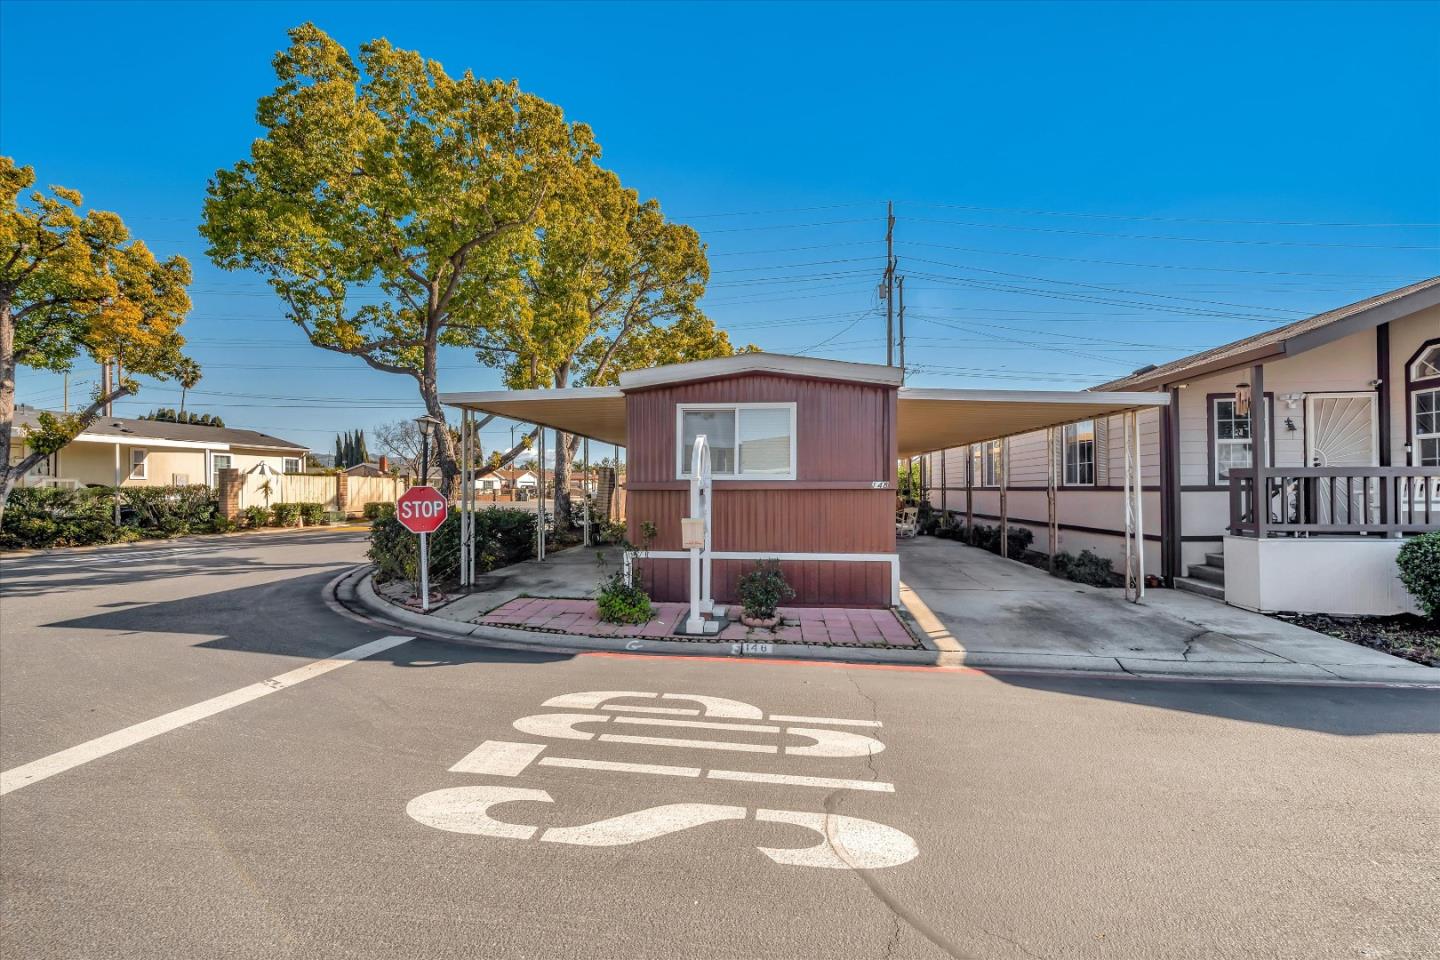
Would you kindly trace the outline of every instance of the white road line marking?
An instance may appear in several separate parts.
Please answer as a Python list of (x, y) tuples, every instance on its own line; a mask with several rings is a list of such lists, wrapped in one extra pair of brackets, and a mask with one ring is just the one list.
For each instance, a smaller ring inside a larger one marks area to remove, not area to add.
[(717, 780), (767, 783), (837, 789), (846, 789), (893, 793), (894, 788), (893, 784), (886, 782), (750, 772), (712, 769), (708, 771), (707, 778)]
[(512, 726), (518, 731), (539, 737), (558, 739), (568, 739), (589, 740), (595, 738), (593, 733), (574, 730), (576, 724), (587, 722), (603, 723), (613, 719), (608, 715), (570, 714), (540, 714), (523, 717), (513, 721)]
[(809, 848), (795, 849), (758, 847), (759, 851), (779, 864), (836, 869), (877, 869), (897, 866), (914, 858), (920, 852), (914, 840), (903, 832), (883, 824), (859, 818), (819, 813), (760, 809), (755, 812), (757, 821), (790, 824), (807, 828), (820, 835), (820, 842)]
[(91, 761), (283, 689), (410, 641), (412, 636), (387, 636), (311, 663), (277, 676), (122, 729), (4, 772), (0, 774), (0, 796)]
[(546, 830), (540, 837), (541, 842), (555, 842), (586, 846), (618, 846), (641, 842), (713, 822), (747, 819), (746, 807), (696, 803), (674, 803), (649, 808), (574, 827), (557, 827)]
[(606, 700), (625, 697), (631, 698), (652, 699), (657, 696), (654, 692), (609, 690), (607, 691), (585, 691), (556, 696), (544, 702), (542, 706), (588, 709), (595, 709)]
[(767, 719), (781, 723), (801, 723), (843, 726), (853, 726), (879, 728), (883, 725), (880, 721), (830, 718), (803, 716), (771, 714)]
[(539, 744), (486, 740), (451, 768), (449, 772), (497, 775), (513, 777), (519, 775), (547, 746)]
[[(604, 705), (602, 709), (611, 711), (688, 716), (696, 716), (700, 715), (700, 710), (696, 709), (656, 707), (621, 705)], [(545, 705), (554, 705), (548, 703)]]
[(725, 750), (762, 753), (778, 753), (778, 747), (774, 745), (719, 741), (712, 741), (670, 738), (636, 736), (613, 734), (601, 734), (599, 741), (645, 745), (669, 746), (702, 749)]
[(664, 693), (660, 698), (667, 700), (688, 700), (699, 703), (704, 707), (706, 715), (712, 717), (763, 720), (763, 713), (759, 708), (747, 703), (726, 698), (680, 693)]
[(540, 765), (621, 772), (688, 777), (699, 777), (701, 773), (699, 768), (652, 764), (644, 764), (559, 757), (546, 757), (539, 760)]
[(818, 728), (786, 727), (786, 733), (811, 739), (816, 742), (807, 746), (785, 746), (786, 755), (821, 757), (844, 757), (873, 755), (882, 752), (885, 748), (884, 744), (870, 737), (846, 731), (827, 730)]
[(705, 721), (681, 720), (641, 717), (628, 717), (623, 716), (612, 718), (615, 724), (627, 724), (672, 726), (701, 729), (738, 731), (762, 733), (780, 733), (780, 727), (772, 725), (737, 723), (718, 723)]

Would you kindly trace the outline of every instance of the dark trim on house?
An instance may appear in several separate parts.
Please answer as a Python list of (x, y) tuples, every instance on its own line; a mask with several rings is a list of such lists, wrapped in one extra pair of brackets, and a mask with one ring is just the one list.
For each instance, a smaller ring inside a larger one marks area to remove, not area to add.
[[(1124, 486), (1104, 485), (1081, 485), (1077, 486), (1057, 486), (1058, 491), (1079, 493), (1100, 492), (1124, 492)], [(1044, 492), (1049, 488), (1045, 486), (1018, 486), (1013, 484), (1006, 488), (1011, 492), (1019, 491)], [(1142, 492), (1159, 492), (1162, 488), (1158, 485), (1146, 485), (1142, 487)], [(999, 486), (976, 486), (972, 488), (977, 491), (986, 490), (999, 491)], [(965, 487), (947, 487), (947, 491), (956, 492), (963, 491)], [(1228, 489), (1228, 487), (1218, 487), (1214, 489)], [(942, 488), (936, 487), (932, 489), (938, 490)]]
[(1378, 397), (1378, 454), (1380, 467), (1392, 466), (1392, 400), (1393, 394), (1389, 321), (1376, 327), (1376, 378), (1379, 382)]
[[(1075, 524), (1059, 523), (1058, 529), (1104, 536), (1123, 538), (1124, 531)], [(1202, 543), (1223, 542), (1224, 534), (1213, 535), (1191, 535), (1180, 538), (1185, 543)], [(1028, 526), (1047, 527), (1047, 521), (1039, 520), (1019, 519), (1011, 517), (1008, 523)], [(972, 514), (976, 520), (988, 520), (999, 521), (1001, 517), (997, 515), (978, 513)], [(1143, 537), (1150, 542), (1162, 542), (1162, 534), (1147, 534)], [(959, 514), (964, 511), (950, 510), (951, 514)]]
[[(1211, 481), (1210, 489), (1221, 490), (1229, 490), (1228, 484), (1213, 484), (1216, 474), (1215, 452), (1216, 428), (1214, 417), (1214, 401), (1221, 399), (1234, 399), (1233, 391), (1228, 393), (1218, 392), (1206, 394), (1205, 407), (1207, 430), (1207, 481)], [(1275, 463), (1275, 432), (1273, 428), (1274, 414), (1274, 392), (1265, 391), (1263, 397), (1269, 404), (1268, 408), (1269, 416), (1265, 418), (1268, 429), (1265, 430), (1269, 455), (1269, 466)], [(1255, 459), (1253, 452), (1255, 431), (1252, 426), (1252, 464)], [(1262, 411), (1268, 409), (1262, 401)]]
[(1183, 536), (1180, 483), (1181, 467), (1179, 438), (1180, 432), (1179, 409), (1180, 400), (1178, 387), (1169, 387), (1170, 403), (1160, 414), (1161, 534), (1161, 570), (1162, 582), (1168, 587), (1173, 587), (1175, 578), (1180, 575), (1183, 558), (1181, 546)]
[[(719, 478), (712, 480), (715, 490), (877, 490), (890, 488), (877, 488), (872, 481), (756, 480), (732, 480)], [(689, 480), (674, 480), (670, 481), (649, 481), (627, 482), (620, 484), (630, 491), (677, 491), (689, 489)]]
[(1414, 365), (1426, 351), (1440, 344), (1440, 338), (1433, 338), (1422, 343), (1404, 364), (1405, 400), (1405, 446), (1408, 454), (1406, 466), (1412, 465), (1418, 453), (1414, 450), (1414, 394), (1420, 390), (1433, 389), (1440, 385), (1440, 378), (1425, 378), (1418, 381), (1412, 379), (1411, 370)]

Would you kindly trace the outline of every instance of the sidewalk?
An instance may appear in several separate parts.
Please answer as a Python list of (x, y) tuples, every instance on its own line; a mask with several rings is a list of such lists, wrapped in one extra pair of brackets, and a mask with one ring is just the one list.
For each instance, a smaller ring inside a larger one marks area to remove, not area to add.
[(1439, 670), (1196, 595), (1174, 590), (1149, 590), (1141, 605), (1126, 603), (1120, 590), (1095, 588), (1050, 576), (1044, 571), (951, 541), (924, 537), (901, 542), (902, 600), (930, 641), (962, 663), (979, 667), (1039, 667), (1154, 676), (1223, 677), (1262, 679), (1420, 683), (1440, 685)]
[[(544, 563), (529, 560), (479, 577), (476, 591), (423, 615), (377, 596), (366, 571), (349, 585), (356, 602), (374, 614), (462, 642), (561, 650), (600, 650), (721, 656), (751, 656), (1019, 670), (1070, 671), (1119, 676), (1319, 682), (1406, 683), (1440, 687), (1440, 671), (1190, 594), (1167, 590), (1150, 591), (1143, 605), (1126, 604), (1119, 591), (1092, 588), (1051, 577), (1042, 571), (949, 541), (921, 537), (901, 544), (901, 616), (922, 646), (915, 649), (824, 646), (799, 643), (754, 644), (702, 642), (647, 635), (595, 636), (516, 629), (482, 622), (491, 611), (519, 597), (590, 599), (600, 575), (596, 548), (572, 548), (550, 555)], [(621, 567), (618, 549), (600, 548), (611, 571)]]

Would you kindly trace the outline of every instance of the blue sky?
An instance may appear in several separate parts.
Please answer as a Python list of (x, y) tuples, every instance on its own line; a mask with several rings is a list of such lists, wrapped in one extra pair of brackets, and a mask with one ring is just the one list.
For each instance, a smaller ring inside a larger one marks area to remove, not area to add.
[[(1440, 272), (1440, 4), (700, 4), (70, 3), (0, 2), (0, 150), (117, 213), (160, 254), (184, 253), (196, 268), (188, 339), (206, 374), (188, 406), (330, 451), (335, 432), (420, 414), (413, 383), (309, 346), (258, 277), (214, 269), (195, 230), (207, 178), (247, 153), (256, 99), (275, 86), (269, 62), (291, 26), (310, 19), (351, 48), (380, 35), (461, 71), (511, 78), (594, 127), (607, 163), (629, 185), (702, 232), (714, 272), (705, 309), (741, 343), (849, 360), (884, 362), (884, 318), (874, 293), (884, 262), (884, 201), (896, 200), (899, 267), (907, 277), (910, 382), (916, 385), (1077, 388)], [(457, 351), (443, 360), (441, 390), (493, 388), (496, 375)], [(22, 370), (19, 401), (59, 408), (60, 378)], [(116, 412), (132, 415), (178, 402), (178, 388), (154, 383)], [(77, 365), (71, 400), (94, 385), (94, 364)], [(511, 431), (496, 424), (486, 442), (498, 445)]]

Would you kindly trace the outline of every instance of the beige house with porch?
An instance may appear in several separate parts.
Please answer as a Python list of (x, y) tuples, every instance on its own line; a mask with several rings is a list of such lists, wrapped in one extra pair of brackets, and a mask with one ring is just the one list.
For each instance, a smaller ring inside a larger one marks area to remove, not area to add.
[[(215, 485), (217, 471), (232, 467), (244, 475), (258, 470), (279, 474), (303, 473), (307, 448), (257, 431), (116, 417), (100, 417), (62, 450), (41, 462), (21, 480), (21, 485), (118, 486)], [(28, 452), (25, 435), (38, 425), (38, 411), (22, 409), (17, 411), (11, 462), (20, 461)]]
[[(1168, 584), (1201, 592), (1249, 609), (1363, 614), (1400, 612), (1414, 608), (1395, 574), (1394, 560), (1404, 536), (1440, 528), (1440, 278), (1432, 278), (1100, 385), (1100, 391), (1164, 391), (1171, 403), (1139, 414), (1146, 566)], [(1120, 488), (1125, 452), (1118, 417), (1084, 421), (930, 454), (922, 465), (928, 500), (963, 522), (1028, 526), (1039, 550), (1092, 551), (1120, 562), (1125, 510)]]

